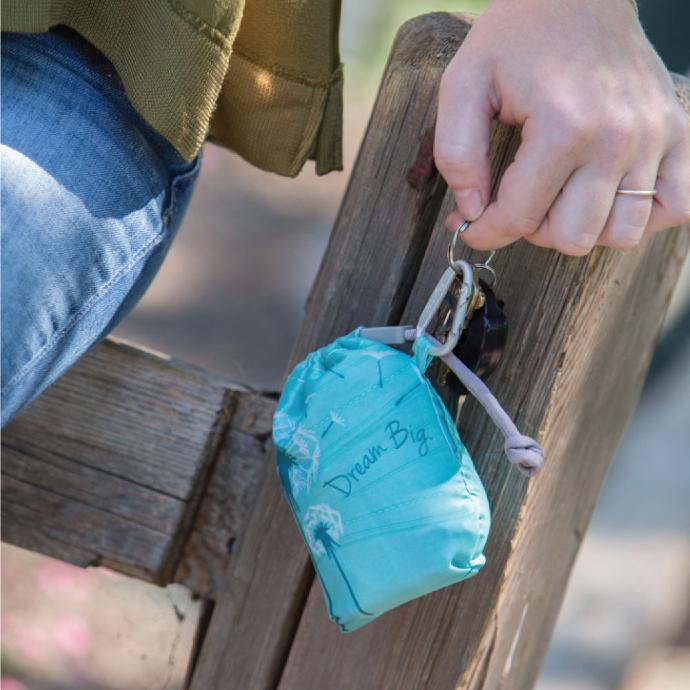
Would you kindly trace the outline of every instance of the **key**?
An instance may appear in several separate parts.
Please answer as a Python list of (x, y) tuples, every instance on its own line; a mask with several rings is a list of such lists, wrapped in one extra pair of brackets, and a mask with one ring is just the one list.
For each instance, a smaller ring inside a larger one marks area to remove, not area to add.
[[(478, 278), (475, 293), (460, 339), (453, 351), (466, 365), (483, 378), (489, 375), (495, 368), (500, 360), (507, 339), (507, 321), (503, 309), (504, 303), (496, 298), (490, 283)], [(464, 386), (443, 362), (437, 360), (429, 370), (429, 376), (456, 423), (457, 423), (467, 391)], [(457, 290), (449, 290), (444, 306), (441, 313), (444, 318), (434, 331), (442, 334), (448, 330), (448, 314), (454, 310), (457, 297)]]
[(429, 325), (438, 320), (440, 311), (449, 306), (449, 300), (454, 300), (453, 308), (447, 309), (443, 319), (445, 339), (441, 339), (441, 345), (430, 350), (431, 354), (438, 356), (451, 352), (455, 347), (466, 324), (468, 316), (475, 307), (478, 296), (475, 268), (468, 262), (460, 260), (447, 268), (429, 298), (420, 316), (417, 326), (417, 337), (429, 330)]
[[(504, 302), (496, 298), (494, 292), (484, 280), (479, 279), (479, 284), (483, 299), (481, 306), (475, 308), (467, 325), (453, 351), (455, 355), (483, 380), (494, 371), (500, 361), (507, 341), (508, 327), (507, 319), (504, 312)], [(467, 391), (464, 386), (452, 372), (448, 372), (446, 383), (451, 390), (458, 395), (466, 395)]]

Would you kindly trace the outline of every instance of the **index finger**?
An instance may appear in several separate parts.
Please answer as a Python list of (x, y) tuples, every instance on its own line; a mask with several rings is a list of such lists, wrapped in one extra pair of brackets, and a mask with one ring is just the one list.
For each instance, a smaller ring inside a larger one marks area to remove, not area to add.
[[(554, 201), (578, 165), (576, 148), (565, 143), (566, 139), (551, 137), (542, 131), (538, 133), (536, 123), (528, 121), (523, 128), (523, 137), (514, 160), (507, 168), (501, 180), (495, 200), (490, 204), (479, 219), (475, 221), (463, 235), (463, 239), (470, 247), (480, 250), (496, 249), (507, 245), (520, 238), (533, 233), (539, 228)], [(454, 230), (462, 221), (458, 213), (449, 215), (447, 225)]]

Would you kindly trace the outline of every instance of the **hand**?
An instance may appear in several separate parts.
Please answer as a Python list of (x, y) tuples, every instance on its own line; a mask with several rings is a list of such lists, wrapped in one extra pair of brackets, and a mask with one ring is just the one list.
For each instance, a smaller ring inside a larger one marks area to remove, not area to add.
[[(434, 150), (436, 165), (454, 193), (458, 210), (447, 218), (447, 227), (454, 231), (463, 220), (476, 220), (461, 238), (474, 249), (497, 249), (523, 237), (535, 245), (553, 248), (570, 255), (585, 255), (595, 244), (626, 249), (636, 246), (645, 232), (655, 232), (690, 221), (690, 124), (675, 96), (670, 76), (643, 34), (630, 0), (494, 0), (474, 26), (442, 76)], [(501, 122), (522, 125), (522, 142), (513, 163), (506, 169), (494, 203), (490, 203), (490, 164), (487, 156), (491, 121), (496, 116)], [(656, 198), (616, 195), (617, 188), (657, 190)]]

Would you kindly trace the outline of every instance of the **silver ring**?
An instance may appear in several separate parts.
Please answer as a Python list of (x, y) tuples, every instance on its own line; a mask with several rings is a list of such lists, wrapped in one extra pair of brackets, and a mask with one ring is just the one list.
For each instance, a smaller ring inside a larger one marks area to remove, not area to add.
[(616, 193), (618, 194), (630, 196), (653, 197), (657, 195), (657, 189), (647, 190), (623, 189), (618, 189)]

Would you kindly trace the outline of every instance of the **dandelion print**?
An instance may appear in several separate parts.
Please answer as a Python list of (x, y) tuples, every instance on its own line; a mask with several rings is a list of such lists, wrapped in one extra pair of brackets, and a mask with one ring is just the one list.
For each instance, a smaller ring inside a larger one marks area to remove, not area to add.
[(312, 392), (304, 397), (305, 417), (308, 416), (308, 407), (310, 402), (316, 395), (316, 393)]
[[(372, 616), (372, 614), (363, 610), (342, 567), (336, 553), (336, 549), (339, 545), (337, 541), (343, 534), (343, 525), (340, 513), (327, 504), (318, 504), (310, 507), (306, 512), (303, 519), (303, 530), (310, 548), (315, 556), (326, 556), (333, 561), (345, 583), (352, 599), (358, 611), (364, 615)], [(330, 608), (331, 598), (324, 585)], [(328, 612), (333, 616), (332, 610)]]
[(299, 510), (295, 498), (302, 492), (308, 492), (316, 478), (319, 468), (320, 448), (318, 439), (315, 433), (302, 425), (293, 425), (290, 434), (288, 424), (278, 420), (279, 428), (277, 432), (280, 436), (276, 435), (276, 422), (274, 418), (274, 436), (279, 443), (276, 462), (279, 476), (288, 500), (295, 511)]
[(395, 402), (395, 406), (397, 406), (401, 404), (406, 397), (407, 397), (413, 392), (420, 386), (423, 385), (421, 382), (418, 382), (399, 397)]
[(288, 447), (298, 459), (298, 464), (290, 474), (296, 496), (303, 490), (308, 493), (317, 476), (319, 467), (320, 451), (319, 441), (316, 433), (299, 424)]
[(335, 425), (345, 427), (345, 420), (336, 413), (334, 411), (330, 411), (329, 416), (330, 420), (326, 428), (320, 437), (325, 437), (328, 432)]
[(296, 427), (295, 423), (288, 414), (282, 411), (279, 411), (274, 414), (273, 421), (273, 436), (277, 444), (280, 444), (288, 440), (292, 435)]
[(346, 353), (339, 349), (335, 349), (327, 353), (322, 359), (325, 370), (344, 380), (345, 376), (336, 370), (334, 367), (346, 359)]
[(337, 351), (326, 352), (320, 351), (316, 351), (309, 356), (309, 360), (310, 365), (305, 375), (309, 381), (320, 381), (326, 374), (332, 374), (342, 379), (346, 377), (334, 368), (345, 359), (345, 354)]
[(287, 499), (290, 505), (295, 512), (300, 511), (296, 503), (292, 485), (292, 480), (291, 476), (293, 469), (298, 467), (296, 461), (288, 452), (278, 449), (276, 456), (277, 471)]
[(322, 538), (324, 528), (327, 532), (330, 539), (334, 542), (342, 537), (343, 533), (343, 527), (341, 514), (330, 506), (326, 504), (317, 504), (309, 507), (304, 516), (303, 522), (310, 548), (317, 556), (324, 556), (327, 552), (326, 544)]
[(395, 406), (400, 405), (405, 398), (410, 394), (416, 390), (420, 385), (426, 385), (427, 381), (421, 372), (414, 366), (413, 370), (418, 380), (419, 381), (415, 384), (398, 398), (395, 402)]
[(370, 357), (377, 361), (378, 374), (379, 380), (379, 387), (383, 389), (383, 374), (382, 369), (381, 360), (394, 354), (396, 354), (390, 350), (384, 351), (364, 351), (360, 354)]

